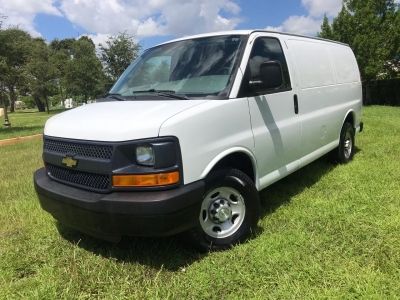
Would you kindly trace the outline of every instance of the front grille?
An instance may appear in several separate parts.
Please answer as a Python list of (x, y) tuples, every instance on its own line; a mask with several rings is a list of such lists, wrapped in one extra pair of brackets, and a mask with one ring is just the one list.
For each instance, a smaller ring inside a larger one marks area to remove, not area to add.
[(78, 155), (84, 157), (100, 159), (106, 160), (110, 160), (112, 156), (113, 152), (113, 147), (109, 145), (100, 145), (83, 143), (67, 141), (62, 141), (54, 139), (45, 138), (44, 143), (44, 150), (63, 154), (67, 154)]
[(83, 188), (95, 190), (100, 191), (106, 191), (110, 189), (111, 182), (110, 181), (110, 176), (106, 175), (97, 174), (78, 171), (76, 170), (59, 167), (49, 164), (47, 164), (46, 167), (50, 177), (63, 182), (72, 184), (80, 186)]

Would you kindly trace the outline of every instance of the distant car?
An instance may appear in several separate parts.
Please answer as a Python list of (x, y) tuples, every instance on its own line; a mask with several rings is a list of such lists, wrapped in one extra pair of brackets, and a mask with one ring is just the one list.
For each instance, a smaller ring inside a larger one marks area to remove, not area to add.
[(185, 232), (203, 249), (223, 249), (245, 240), (256, 226), (260, 215), (259, 191), (333, 150), (339, 162), (348, 163), (354, 155), (355, 133), (362, 130), (361, 116), (362, 96), (360, 77), (356, 60), (350, 47), (341, 43), (295, 35), (263, 31), (231, 31), (187, 37), (156, 46), (146, 51), (123, 73), (106, 98), (52, 117), (45, 125), (43, 156), (45, 167), (36, 171), (34, 178), (35, 186), (42, 207), (62, 223), (92, 235), (106, 239), (117, 240), (123, 235), (162, 236)]

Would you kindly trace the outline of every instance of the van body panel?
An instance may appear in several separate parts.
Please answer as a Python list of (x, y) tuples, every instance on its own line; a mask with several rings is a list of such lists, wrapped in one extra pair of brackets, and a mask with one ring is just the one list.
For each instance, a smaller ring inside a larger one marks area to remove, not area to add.
[[(360, 111), (362, 101), (360, 77), (354, 55), (348, 46), (310, 39), (298, 38), (288, 38), (287, 43), (291, 60), (297, 77), (300, 121), (302, 125), (301, 157), (306, 156), (320, 148), (337, 140), (338, 146), (338, 137), (343, 123), (344, 117), (349, 110)], [(356, 116), (357, 122), (359, 122), (359, 116)]]
[(207, 166), (221, 153), (235, 147), (242, 147), (254, 153), (254, 144), (247, 99), (243, 98), (241, 99), (235, 99), (212, 101), (207, 102), (205, 105), (200, 105), (184, 111), (165, 121), (160, 128), (160, 136), (166, 136), (173, 135), (178, 137), (180, 142), (184, 172), (184, 180), (185, 184), (201, 179)]
[[(299, 118), (295, 115), (293, 107), (293, 91), (281, 93), (249, 98), (249, 104), (255, 144), (255, 155), (257, 159), (258, 173), (261, 178), (274, 171), (279, 169), (279, 173), (282, 177), (296, 170), (298, 166), (295, 161), (299, 158), (298, 153), (298, 149), (300, 145), (300, 129)], [(265, 186), (261, 183), (261, 188)]]
[(193, 101), (171, 100), (159, 100), (151, 101), (148, 100), (144, 101), (124, 101), (102, 102), (85, 105), (52, 117), (47, 122), (43, 133), (48, 136), (81, 140), (102, 141), (126, 141), (138, 139), (149, 138), (158, 136), (159, 129), (163, 121), (178, 113), (190, 108), (201, 104), (208, 101), (199, 100)]
[[(258, 169), (257, 166), (257, 161), (253, 153), (252, 149), (250, 149), (242, 147), (232, 147), (232, 148), (224, 150), (213, 159), (206, 167), (201, 175), (201, 178), (205, 178), (217, 164), (225, 158), (232, 154), (238, 153), (242, 153), (248, 156), (252, 162), (253, 170), (254, 171), (253, 175), (255, 179), (259, 178), (258, 174), (256, 173)], [(258, 180), (257, 180), (256, 185), (258, 188), (260, 184)]]
[[(296, 87), (292, 85), (291, 90), (248, 97), (250, 113), (255, 145), (255, 155), (257, 158), (257, 164), (260, 184), (259, 189), (262, 189), (279, 179), (297, 170), (299, 165), (298, 159), (300, 158), (298, 151), (301, 143), (301, 125), (299, 117), (295, 112), (294, 105), (294, 97), (296, 93)], [(250, 36), (248, 46), (244, 54), (241, 67), (242, 73), (246, 72), (252, 50), (258, 39), (269, 38), (278, 40), (287, 62), (290, 80), (295, 78), (292, 74), (292, 70), (291, 65), (287, 58), (287, 49), (284, 38), (276, 34), (256, 32)], [(242, 76), (241, 80), (245, 80)]]

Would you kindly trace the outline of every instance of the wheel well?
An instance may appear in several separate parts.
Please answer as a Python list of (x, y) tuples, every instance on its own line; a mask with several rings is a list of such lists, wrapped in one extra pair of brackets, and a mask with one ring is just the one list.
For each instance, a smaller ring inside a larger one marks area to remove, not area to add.
[(250, 157), (247, 154), (243, 153), (238, 152), (230, 154), (222, 159), (214, 166), (210, 172), (221, 169), (228, 168), (232, 168), (240, 170), (248, 176), (249, 176), (252, 181), (255, 182), (255, 174), (252, 161)]
[(346, 116), (345, 122), (344, 120), (344, 123), (349, 122), (351, 125), (352, 123), (353, 128), (355, 127), (354, 118), (354, 114), (355, 113), (351, 112)]

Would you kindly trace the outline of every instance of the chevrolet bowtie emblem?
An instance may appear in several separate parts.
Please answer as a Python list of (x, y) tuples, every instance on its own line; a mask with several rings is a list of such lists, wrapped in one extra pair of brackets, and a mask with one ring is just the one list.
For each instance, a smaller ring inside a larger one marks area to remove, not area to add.
[(78, 162), (79, 161), (70, 156), (65, 156), (62, 160), (62, 164), (70, 168), (73, 168), (77, 166)]

